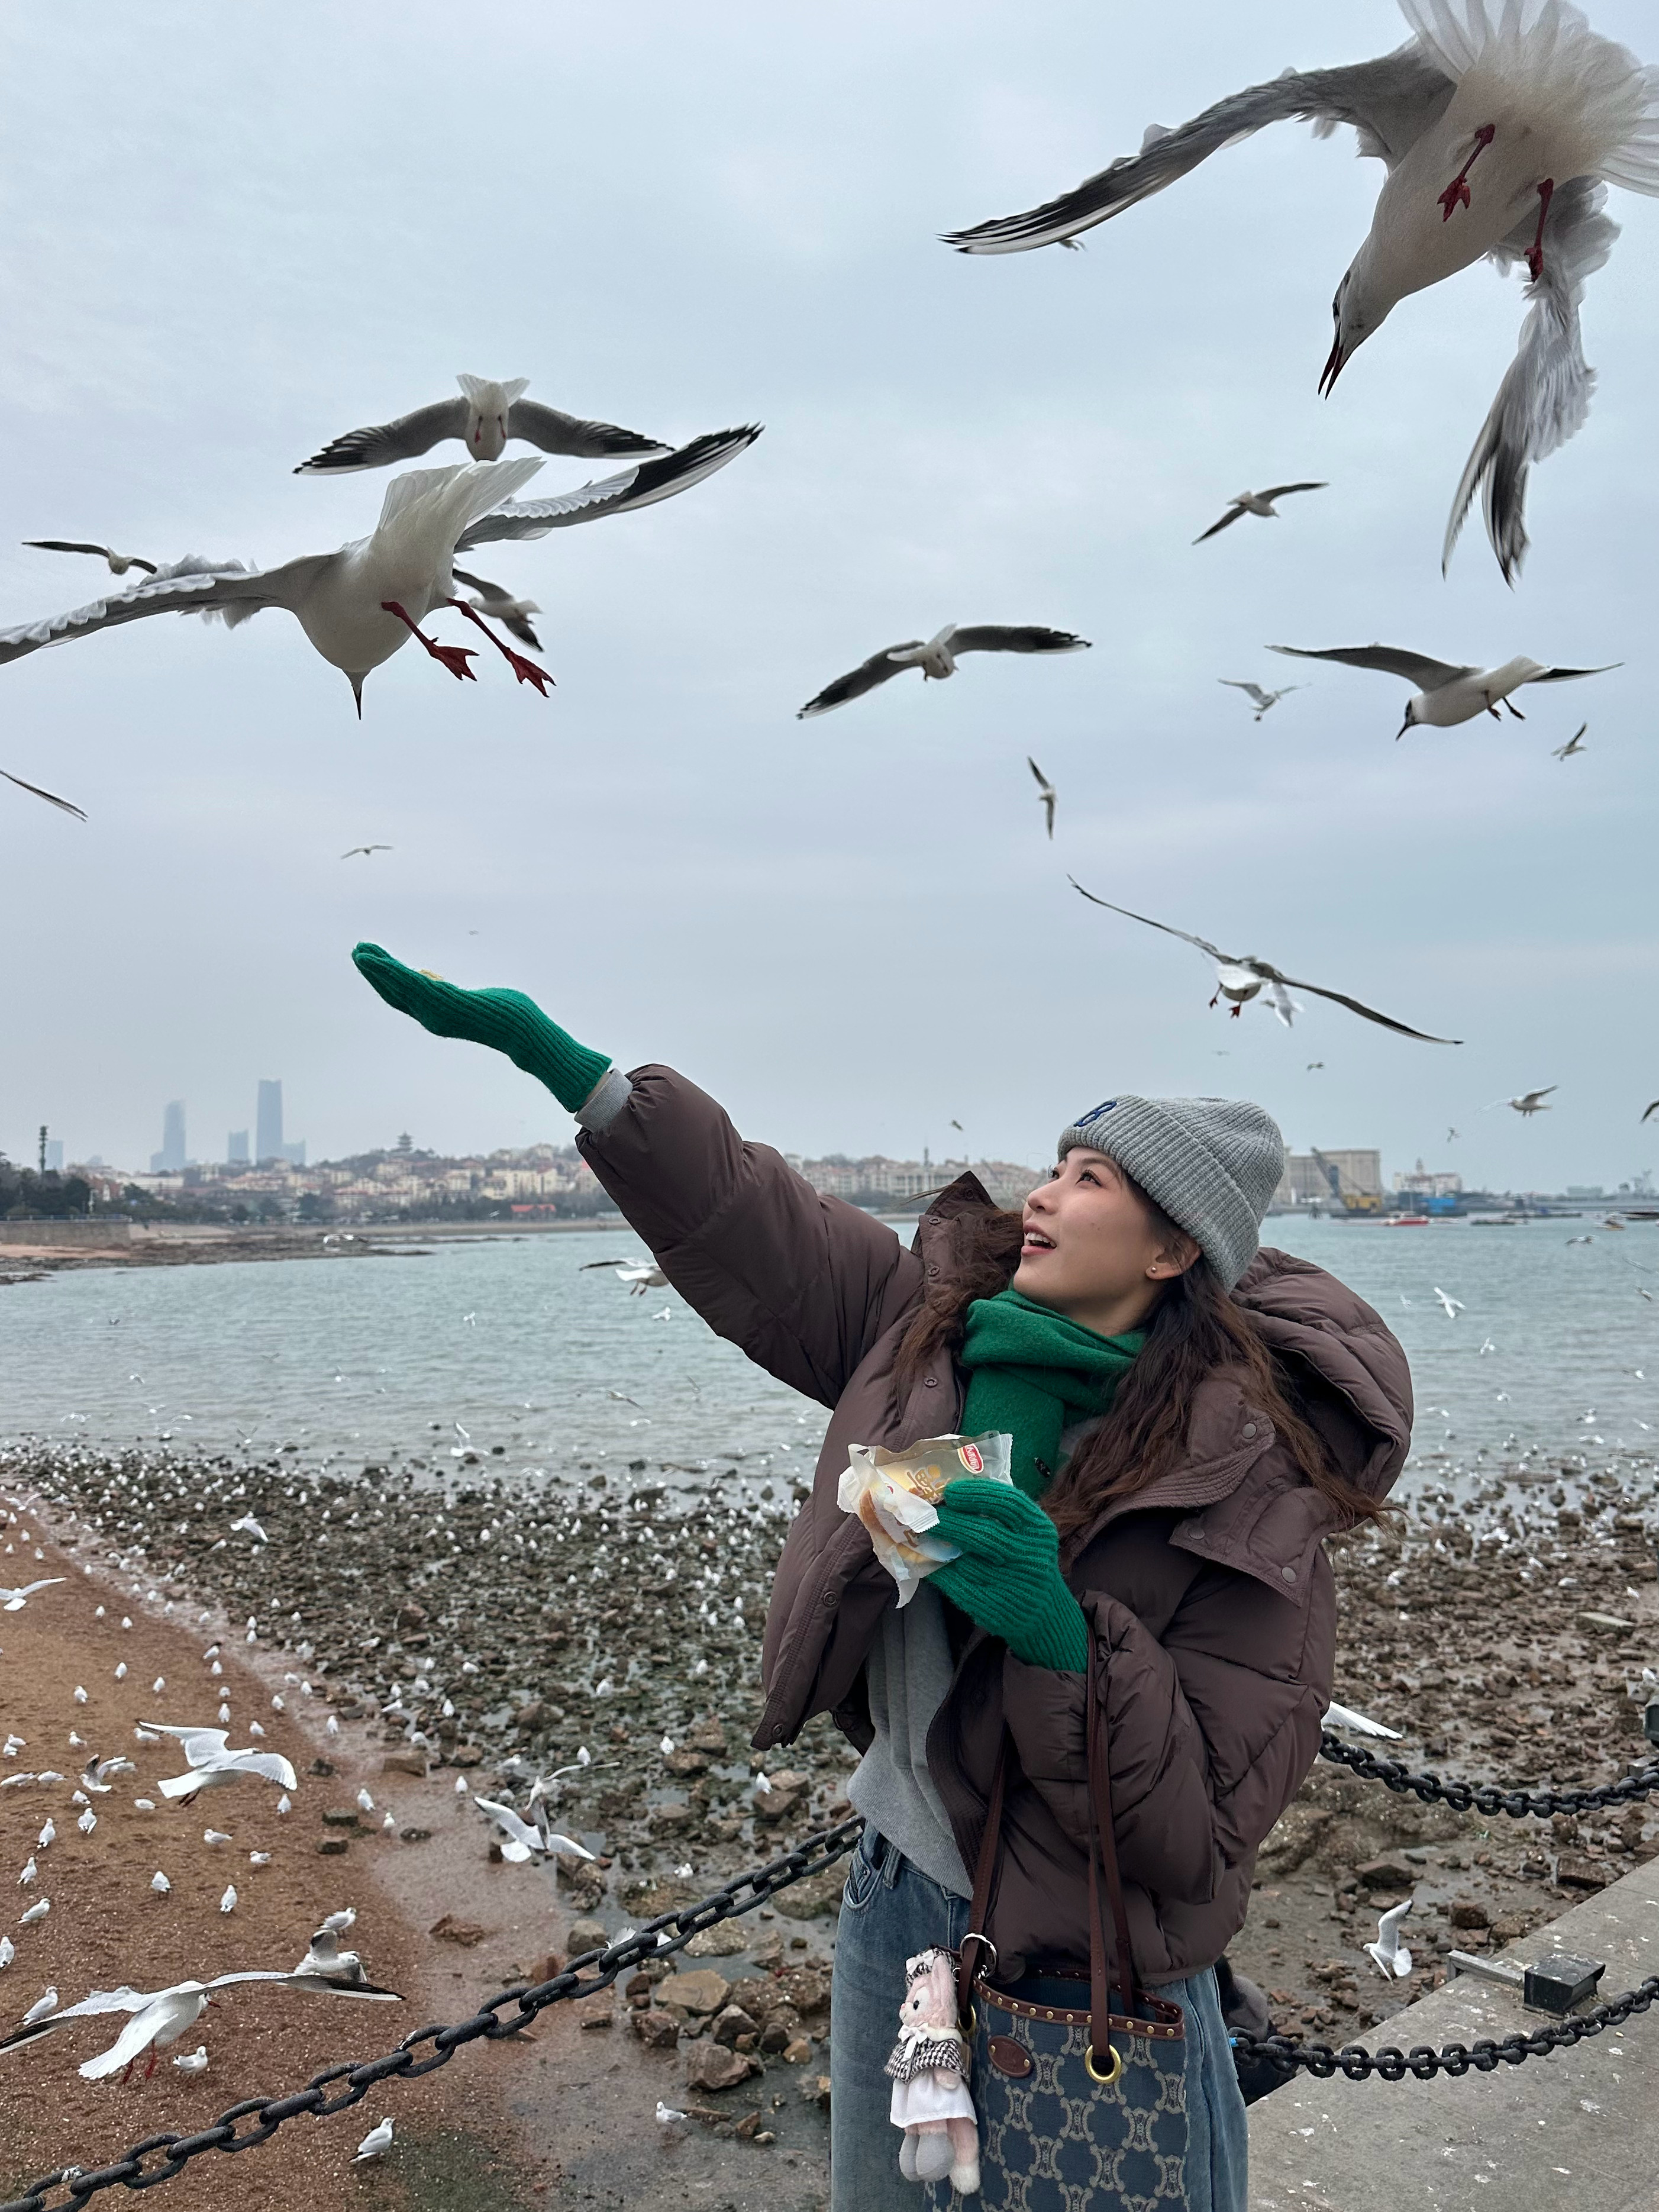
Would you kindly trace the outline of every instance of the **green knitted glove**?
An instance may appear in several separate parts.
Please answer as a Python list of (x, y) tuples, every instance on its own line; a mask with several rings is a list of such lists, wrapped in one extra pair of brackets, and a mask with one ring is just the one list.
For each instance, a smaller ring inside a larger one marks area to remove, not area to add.
[(933, 1579), (939, 1589), (982, 1628), (1002, 1640), (1025, 1663), (1081, 1673), (1088, 1664), (1089, 1635), (1084, 1611), (1059, 1572), (1057, 1528), (1036, 1504), (1015, 1487), (968, 1477), (948, 1486), (939, 1501), (938, 1534), (960, 1548), (961, 1557), (937, 1569)]
[(545, 1085), (566, 1110), (574, 1113), (586, 1102), (611, 1064), (608, 1058), (580, 1044), (553, 1022), (526, 994), (509, 988), (464, 989), (432, 975), (407, 967), (375, 944), (363, 942), (355, 946), (352, 957), (359, 971), (388, 1004), (413, 1018), (434, 1034), (471, 1040), (503, 1053)]

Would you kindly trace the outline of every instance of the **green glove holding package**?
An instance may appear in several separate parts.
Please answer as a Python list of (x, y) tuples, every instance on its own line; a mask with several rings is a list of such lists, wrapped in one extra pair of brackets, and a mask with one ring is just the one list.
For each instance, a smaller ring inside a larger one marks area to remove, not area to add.
[(544, 1084), (566, 1110), (574, 1113), (585, 1103), (611, 1065), (609, 1058), (578, 1043), (522, 993), (504, 987), (465, 990), (428, 972), (411, 969), (375, 944), (363, 942), (354, 947), (352, 958), (361, 974), (389, 1005), (409, 1015), (434, 1034), (474, 1041), (507, 1054), (519, 1066)]
[(965, 1477), (945, 1486), (938, 1501), (938, 1534), (959, 1548), (961, 1557), (938, 1568), (932, 1577), (938, 1588), (980, 1626), (1000, 1638), (1024, 1663), (1081, 1673), (1088, 1665), (1089, 1634), (1085, 1615), (1059, 1571), (1057, 1529), (1035, 1501), (1011, 1485)]

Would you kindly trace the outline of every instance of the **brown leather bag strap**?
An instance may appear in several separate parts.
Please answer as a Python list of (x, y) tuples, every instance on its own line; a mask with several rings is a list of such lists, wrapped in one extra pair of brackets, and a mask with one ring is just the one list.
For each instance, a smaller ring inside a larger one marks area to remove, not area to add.
[[(965, 2021), (971, 2008), (971, 1984), (978, 1958), (988, 1950), (994, 1961), (997, 1954), (986, 1932), (1000, 1848), (1006, 1795), (1008, 1736), (1005, 1727), (994, 1772), (989, 1799), (977, 1857), (969, 1913), (969, 1928), (960, 1949), (957, 1981), (958, 2020)], [(970, 1953), (969, 1944), (977, 1945), (976, 1952)]]
[[(1096, 1657), (1091, 1647), (1085, 1690), (1085, 1727), (1089, 1785), (1093, 1812), (1095, 1851), (1091, 1853), (1091, 1872), (1096, 1928), (1100, 1919), (1097, 1869), (1103, 1869), (1113, 1914), (1118, 1976), (1126, 2011), (1134, 2013), (1139, 1987), (1118, 1865), (1109, 1780), (1109, 1759), (1104, 1711), (1097, 1687)], [(1104, 2060), (1106, 2040), (1091, 2020), (1091, 2040), (1097, 2060)], [(1091, 2013), (1095, 2002), (1091, 1986)]]

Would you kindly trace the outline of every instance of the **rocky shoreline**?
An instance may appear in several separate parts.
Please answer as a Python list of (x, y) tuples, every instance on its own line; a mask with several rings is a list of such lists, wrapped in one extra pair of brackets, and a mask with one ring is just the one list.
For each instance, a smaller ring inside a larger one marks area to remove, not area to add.
[[(772, 1568), (797, 1500), (787, 1484), (714, 1463), (689, 1498), (672, 1462), (579, 1470), (558, 1490), (491, 1470), (487, 1452), (468, 1449), (448, 1473), (309, 1468), (295, 1445), (255, 1462), (21, 1443), (0, 1449), (0, 1486), (42, 1499), (64, 1540), (96, 1547), (164, 1595), (188, 1593), (289, 1648), (337, 1716), (415, 1767), (455, 1768), (480, 1792), (525, 1806), (532, 1780), (557, 1769), (556, 1822), (599, 1856), (564, 1886), (568, 1902), (605, 1933), (696, 1898), (842, 1814), (854, 1753), (822, 1720), (764, 1759), (747, 1747), (759, 1710), (758, 1645)], [(1419, 1486), (1395, 1523), (1333, 1547), (1340, 1606), (1336, 1696), (1403, 1732), (1401, 1744), (1376, 1747), (1462, 1779), (1564, 1787), (1618, 1779), (1644, 1759), (1642, 1674), (1659, 1632), (1656, 1486), (1651, 1464), (1571, 1454), (1487, 1473), (1472, 1500), (1445, 1480)], [(1373, 2027), (1441, 1978), (1443, 1953), (1524, 1934), (1657, 1850), (1659, 1822), (1644, 1800), (1601, 1814), (1517, 1822), (1425, 1806), (1322, 1761), (1262, 1850), (1250, 1918), (1231, 1955), (1269, 1991), (1279, 2025), (1339, 2041)], [(748, 1956), (723, 1988), (641, 1978), (627, 1996), (646, 2042), (707, 2041), (708, 2083), (786, 2059), (813, 2094), (827, 2024), (825, 1968), (842, 1877), (834, 1871), (779, 1896), (780, 1918), (757, 1936), (753, 1921), (698, 1938), (699, 1958)], [(1363, 1952), (1380, 1911), (1409, 1894), (1414, 1970), (1406, 1980), (1383, 1981)]]

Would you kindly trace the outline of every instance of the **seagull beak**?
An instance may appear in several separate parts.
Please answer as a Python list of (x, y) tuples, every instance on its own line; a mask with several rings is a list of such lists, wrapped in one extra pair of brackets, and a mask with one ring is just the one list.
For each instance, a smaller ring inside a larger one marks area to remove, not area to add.
[(349, 680), (352, 688), (356, 702), (357, 717), (361, 722), (362, 716), (362, 685), (364, 678), (358, 675), (349, 675)]
[(1348, 357), (1345, 352), (1340, 333), (1334, 343), (1321, 377), (1318, 388), (1321, 397), (1328, 398)]
[(1401, 727), (1396, 733), (1396, 742), (1402, 738), (1407, 731), (1413, 726), (1411, 718), (1408, 714), (1402, 723)]

